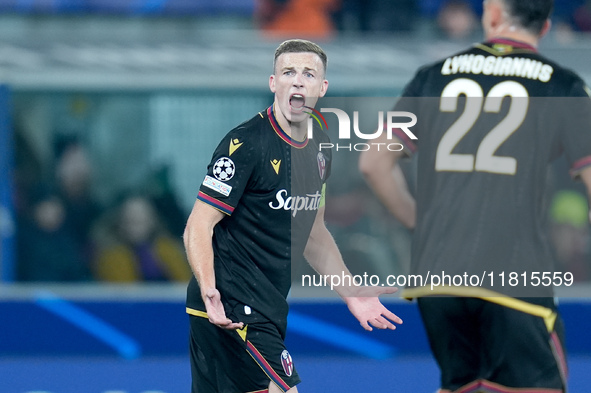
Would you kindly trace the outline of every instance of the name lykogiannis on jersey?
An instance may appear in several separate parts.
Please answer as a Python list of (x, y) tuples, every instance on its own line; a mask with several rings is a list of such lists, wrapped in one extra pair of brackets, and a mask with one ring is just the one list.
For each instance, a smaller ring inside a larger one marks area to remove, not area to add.
[(451, 57), (446, 59), (441, 69), (441, 75), (451, 75), (461, 73), (490, 75), (499, 76), (512, 76), (536, 80), (546, 83), (550, 81), (554, 70), (552, 66), (533, 59), (520, 57), (511, 57), (489, 56), (468, 54)]

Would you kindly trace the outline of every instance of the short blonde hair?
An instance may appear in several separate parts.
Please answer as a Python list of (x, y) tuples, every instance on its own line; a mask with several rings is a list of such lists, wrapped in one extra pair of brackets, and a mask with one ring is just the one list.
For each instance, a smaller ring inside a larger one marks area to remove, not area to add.
[(276, 63), (279, 56), (285, 53), (303, 53), (308, 52), (317, 54), (320, 58), (323, 64), (324, 73), (326, 72), (327, 64), (327, 55), (319, 45), (310, 41), (301, 39), (291, 39), (283, 42), (279, 45), (275, 52), (273, 66), (273, 72), (275, 72)]

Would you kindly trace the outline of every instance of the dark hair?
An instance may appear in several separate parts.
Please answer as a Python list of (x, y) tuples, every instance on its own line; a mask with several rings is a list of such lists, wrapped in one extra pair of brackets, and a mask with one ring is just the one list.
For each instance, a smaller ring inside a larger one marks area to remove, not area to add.
[(285, 53), (302, 53), (308, 52), (317, 54), (320, 58), (323, 64), (324, 72), (326, 72), (327, 62), (327, 55), (320, 46), (310, 41), (305, 40), (301, 39), (293, 39), (282, 42), (278, 47), (275, 52), (273, 66), (274, 73), (277, 60), (279, 56)]
[(503, 0), (510, 15), (515, 18), (520, 25), (531, 32), (537, 34), (541, 33), (544, 26), (545, 22), (550, 16), (553, 10), (554, 2), (553, 0)]

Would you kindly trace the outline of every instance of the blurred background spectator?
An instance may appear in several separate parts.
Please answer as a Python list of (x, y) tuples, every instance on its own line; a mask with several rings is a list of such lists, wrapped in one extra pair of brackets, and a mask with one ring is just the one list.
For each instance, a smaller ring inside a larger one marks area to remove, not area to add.
[(171, 169), (169, 165), (162, 165), (150, 172), (143, 188), (145, 196), (149, 197), (162, 220), (162, 223), (173, 237), (180, 239), (184, 232), (185, 226), (188, 216), (180, 204), (171, 181)]
[(451, 39), (463, 39), (472, 35), (479, 24), (479, 20), (471, 6), (467, 1), (459, 0), (449, 0), (441, 8), (438, 14), (437, 20), (438, 26), (447, 37)]
[(18, 221), (17, 250), (18, 260), (17, 279), (24, 281), (49, 281), (53, 282), (66, 281), (85, 281), (91, 278), (89, 266), (84, 256), (84, 251), (75, 235), (76, 231), (66, 219), (66, 207), (64, 202), (58, 194), (47, 186), (39, 186), (31, 197), (31, 206)]
[(298, 36), (312, 38), (330, 38), (334, 33), (334, 26), (330, 15), (336, 10), (339, 0), (258, 0), (257, 5), (257, 18), (260, 26), (268, 35), (281, 37), (292, 36)]
[(83, 248), (85, 259), (89, 261), (92, 253), (92, 246), (90, 238), (90, 230), (100, 214), (101, 209), (91, 193), (92, 168), (85, 149), (75, 138), (59, 138), (56, 142), (56, 154), (57, 160), (55, 177), (58, 185), (59, 195), (64, 205), (65, 223), (72, 231), (79, 245)]
[(98, 229), (99, 244), (94, 265), (96, 278), (103, 281), (122, 282), (151, 281), (187, 281), (192, 276), (179, 238), (174, 238), (167, 233), (153, 205), (149, 199), (140, 195), (128, 195), (123, 198), (113, 211), (108, 212), (102, 227)]
[(587, 0), (584, 4), (577, 8), (573, 15), (573, 20), (575, 28), (579, 31), (584, 32), (591, 32), (591, 1)]
[(343, 32), (383, 33), (394, 32), (411, 32), (417, 28), (416, 23), (419, 16), (418, 2), (414, 0), (342, 0), (340, 4), (340, 8), (334, 12), (334, 17), (339, 30)]

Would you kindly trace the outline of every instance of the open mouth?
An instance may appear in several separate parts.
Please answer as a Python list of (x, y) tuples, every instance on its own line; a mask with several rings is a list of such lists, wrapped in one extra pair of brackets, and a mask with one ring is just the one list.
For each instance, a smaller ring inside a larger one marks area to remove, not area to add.
[(289, 101), (291, 108), (295, 110), (300, 111), (304, 108), (305, 102), (305, 97), (301, 94), (295, 93), (297, 94), (292, 94)]

